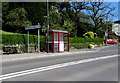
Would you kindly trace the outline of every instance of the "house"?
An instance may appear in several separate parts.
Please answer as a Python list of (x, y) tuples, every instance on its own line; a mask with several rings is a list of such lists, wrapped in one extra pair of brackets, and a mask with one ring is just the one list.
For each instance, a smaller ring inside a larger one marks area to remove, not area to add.
[(120, 36), (120, 20), (116, 21), (114, 21), (112, 27), (112, 32), (113, 32), (118, 36)]

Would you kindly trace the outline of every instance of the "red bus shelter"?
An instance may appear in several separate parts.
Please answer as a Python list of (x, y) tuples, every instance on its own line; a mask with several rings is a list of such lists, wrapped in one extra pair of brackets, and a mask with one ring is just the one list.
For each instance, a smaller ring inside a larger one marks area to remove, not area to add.
[[(48, 39), (45, 40), (47, 40), (46, 43), (46, 47), (49, 52), (54, 52), (52, 53), (56, 52), (60, 52), (69, 51), (70, 46), (69, 43), (70, 45), (69, 40), (70, 42), (69, 37), (69, 32), (65, 31), (57, 30), (50, 30), (49, 34)], [(47, 37), (47, 36), (46, 35), (46, 37)]]

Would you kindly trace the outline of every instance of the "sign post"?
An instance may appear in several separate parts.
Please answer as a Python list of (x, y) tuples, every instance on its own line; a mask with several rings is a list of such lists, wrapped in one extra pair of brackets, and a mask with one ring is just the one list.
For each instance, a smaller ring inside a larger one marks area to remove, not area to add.
[(40, 52), (40, 29), (38, 27), (38, 52)]
[(28, 33), (28, 54), (29, 52), (29, 39), (30, 41), (29, 36), (29, 30), (32, 29), (38, 29), (38, 52), (40, 52), (40, 29), (41, 27), (39, 23), (37, 24), (39, 25), (29, 26), (25, 27), (25, 31), (26, 29)]
[(29, 52), (29, 30), (27, 31), (28, 35), (28, 54)]

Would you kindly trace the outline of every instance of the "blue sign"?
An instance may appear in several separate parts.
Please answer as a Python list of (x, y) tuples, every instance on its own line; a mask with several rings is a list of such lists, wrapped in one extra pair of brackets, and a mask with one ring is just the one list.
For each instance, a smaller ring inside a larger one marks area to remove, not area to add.
[(26, 30), (33, 29), (38, 29), (42, 27), (39, 25), (35, 25), (33, 26), (29, 26), (25, 27)]

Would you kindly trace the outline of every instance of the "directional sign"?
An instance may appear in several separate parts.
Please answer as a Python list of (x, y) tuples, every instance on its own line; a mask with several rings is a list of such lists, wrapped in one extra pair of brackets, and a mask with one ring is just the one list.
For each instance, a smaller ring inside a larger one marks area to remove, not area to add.
[(35, 25), (33, 26), (29, 26), (25, 27), (26, 30), (33, 29), (37, 29), (42, 27), (39, 25)]
[(38, 52), (40, 52), (40, 29), (41, 27), (38, 22), (38, 25), (30, 26), (25, 27), (25, 31), (26, 29), (28, 33), (28, 54), (29, 52), (29, 30), (32, 29), (38, 29)]

